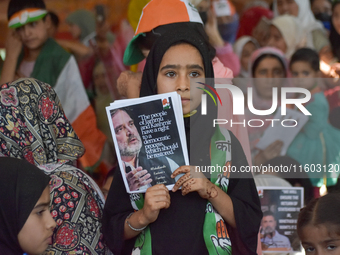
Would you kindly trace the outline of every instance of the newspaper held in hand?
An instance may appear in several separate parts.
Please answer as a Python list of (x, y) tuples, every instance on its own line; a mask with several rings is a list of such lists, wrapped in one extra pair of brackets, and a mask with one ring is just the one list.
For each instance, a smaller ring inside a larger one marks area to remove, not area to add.
[(164, 184), (170, 190), (182, 175), (176, 177), (175, 179), (171, 178), (171, 174), (180, 166), (189, 164), (182, 108), (181, 99), (179, 95), (175, 92), (156, 95), (134, 99), (117, 100), (106, 108), (107, 114), (112, 135), (120, 168), (126, 189), (128, 193), (140, 193), (145, 192), (147, 188), (157, 184)]
[(280, 155), (283, 156), (285, 155), (290, 144), (291, 144), (295, 137), (307, 122), (309, 117), (296, 110), (286, 109), (287, 113), (285, 116), (281, 115), (281, 107), (279, 107), (269, 127), (265, 131), (263, 135), (259, 141), (256, 145), (257, 148), (263, 150), (267, 148), (271, 144), (277, 140), (282, 140), (283, 144)]

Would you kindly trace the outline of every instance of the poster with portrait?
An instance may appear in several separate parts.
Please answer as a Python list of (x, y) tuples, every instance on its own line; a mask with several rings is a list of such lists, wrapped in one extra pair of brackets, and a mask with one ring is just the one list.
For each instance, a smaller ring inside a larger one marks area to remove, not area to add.
[(280, 254), (285, 254), (289, 253), (292, 254), (303, 251), (297, 234), (297, 221), (300, 210), (304, 205), (303, 204), (304, 199), (303, 196), (304, 189), (301, 187), (259, 187), (257, 188), (263, 214), (260, 230), (262, 250), (264, 254), (268, 253), (273, 254), (277, 253)]
[(112, 135), (120, 168), (126, 188), (128, 193), (138, 193), (145, 192), (147, 188), (157, 184), (165, 184), (170, 190), (180, 177), (171, 178), (171, 174), (180, 166), (189, 164), (186, 141), (181, 100), (179, 95), (175, 92), (167, 93), (135, 99), (131, 99), (117, 100), (106, 108), (107, 114)]

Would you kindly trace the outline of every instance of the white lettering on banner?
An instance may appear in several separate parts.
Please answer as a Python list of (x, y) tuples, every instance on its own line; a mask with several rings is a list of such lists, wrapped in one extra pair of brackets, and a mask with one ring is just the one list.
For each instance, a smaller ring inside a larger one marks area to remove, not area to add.
[[(287, 104), (292, 104), (296, 106), (304, 115), (311, 115), (311, 113), (302, 105), (311, 99), (311, 94), (309, 90), (303, 88), (289, 87), (281, 88), (281, 115), (286, 115)], [(226, 84), (215, 84), (215, 88), (220, 89), (229, 89), (232, 95), (233, 101), (233, 115), (244, 115), (245, 102), (244, 95), (241, 89), (234, 85)], [(248, 107), (251, 113), (261, 116), (273, 114), (277, 110), (278, 104), (278, 89), (273, 87), (272, 96), (273, 102), (271, 108), (266, 110), (259, 110), (254, 108), (253, 101), (253, 89), (248, 87), (247, 92), (249, 96), (247, 101)], [(202, 100), (201, 109), (202, 115), (206, 115), (207, 111), (206, 94), (202, 94)], [(287, 98), (287, 93), (300, 93), (306, 96), (303, 98)]]

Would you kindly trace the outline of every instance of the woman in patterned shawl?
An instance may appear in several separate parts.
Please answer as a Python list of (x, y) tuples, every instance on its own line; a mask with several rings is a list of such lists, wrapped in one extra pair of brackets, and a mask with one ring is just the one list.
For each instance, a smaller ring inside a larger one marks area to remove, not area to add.
[(106, 248), (103, 243), (103, 238), (101, 232), (101, 222), (104, 200), (99, 188), (92, 179), (80, 170), (72, 166), (73, 162), (82, 156), (85, 151), (83, 146), (66, 117), (58, 98), (51, 86), (38, 80), (25, 78), (0, 86), (0, 156), (24, 159), (41, 168), (45, 173), (51, 177), (50, 185), (51, 207), (51, 213), (58, 226), (54, 230), (52, 245), (47, 249), (48, 254), (79, 254), (106, 254)]

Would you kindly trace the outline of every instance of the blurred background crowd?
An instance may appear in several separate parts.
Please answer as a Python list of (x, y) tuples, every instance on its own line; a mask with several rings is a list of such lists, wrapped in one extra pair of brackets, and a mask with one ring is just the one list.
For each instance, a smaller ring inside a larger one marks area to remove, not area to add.
[[(339, 140), (339, 124), (340, 88), (337, 82), (340, 72), (340, 2), (328, 0), (189, 0), (191, 4), (197, 8), (204, 25), (204, 30), (220, 61), (225, 68), (226, 78), (298, 78), (302, 77), (317, 78), (328, 78), (308, 88), (313, 94), (322, 93), (324, 98), (315, 108), (321, 112), (314, 115), (320, 117), (316, 122), (328, 123), (322, 127), (312, 127), (312, 132), (317, 128), (316, 136), (322, 133), (325, 137), (313, 144), (306, 145), (305, 140), (309, 138), (296, 136), (296, 148), (290, 148), (282, 162), (288, 159), (300, 164), (310, 163), (307, 155), (327, 153), (327, 157), (319, 159), (323, 163), (338, 163), (339, 155), (338, 146), (333, 144)], [(145, 17), (143, 26), (149, 26), (150, 30), (143, 28), (140, 20), (142, 11), (148, 0), (83, 1), (69, 0), (52, 1), (46, 0), (46, 8), (49, 12), (48, 17), (52, 25), (49, 29), (49, 36), (75, 57), (87, 95), (95, 114), (97, 129), (109, 139), (98, 138), (98, 148), (101, 152), (98, 158), (78, 162), (78, 166), (89, 173), (101, 186), (108, 173), (118, 164), (114, 156), (114, 148), (105, 110), (106, 106), (116, 99), (138, 97), (142, 71), (145, 64), (144, 58), (148, 53), (154, 40), (149, 33), (167, 24), (149, 24)], [(245, 132), (249, 134), (249, 140), (242, 143), (250, 164), (259, 165), (278, 158), (283, 145), (278, 139), (262, 151), (255, 147), (267, 126), (262, 128), (249, 128)], [(21, 46), (20, 42), (15, 44), (15, 37), (8, 28), (7, 10), (9, 1), (1, 0), (0, 8), (0, 66), (3, 70), (0, 83), (9, 82), (4, 61), (10, 52)], [(256, 92), (254, 96), (254, 106), (258, 109), (267, 109), (272, 97), (271, 88), (261, 88), (254, 82)], [(311, 189), (310, 194), (318, 194), (320, 187), (327, 186), (331, 189), (337, 185), (337, 176), (326, 176), (311, 184), (318, 190)], [(250, 83), (241, 79), (235, 79), (234, 83), (246, 93)], [(25, 77), (24, 71), (29, 67), (21, 65), (14, 78)], [(299, 154), (303, 145), (317, 149)], [(242, 136), (240, 130), (233, 130), (240, 140), (248, 140)], [(327, 152), (319, 150), (321, 142), (327, 148)], [(311, 52), (307, 51), (296, 53), (301, 48), (314, 50)], [(302, 185), (301, 181), (297, 184), (291, 181), (292, 185)], [(291, 61), (296, 52), (295, 61)], [(253, 116), (246, 114), (246, 119)], [(77, 133), (77, 126), (72, 123)], [(294, 62), (302, 64), (293, 66)], [(140, 37), (141, 32), (146, 39)], [(322, 104), (327, 101), (327, 106)]]

